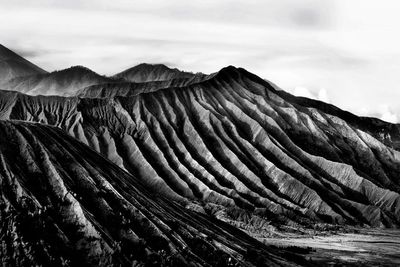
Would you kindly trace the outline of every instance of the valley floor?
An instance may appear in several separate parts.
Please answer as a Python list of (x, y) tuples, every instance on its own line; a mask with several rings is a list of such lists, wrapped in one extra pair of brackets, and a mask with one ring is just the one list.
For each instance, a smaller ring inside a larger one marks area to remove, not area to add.
[(321, 233), (313, 236), (307, 235), (289, 234), (284, 237), (264, 238), (260, 239), (266, 244), (281, 247), (289, 248), (302, 254), (308, 259), (320, 266), (400, 266), (400, 230), (374, 229), (353, 229), (352, 233), (337, 233), (331, 234)]

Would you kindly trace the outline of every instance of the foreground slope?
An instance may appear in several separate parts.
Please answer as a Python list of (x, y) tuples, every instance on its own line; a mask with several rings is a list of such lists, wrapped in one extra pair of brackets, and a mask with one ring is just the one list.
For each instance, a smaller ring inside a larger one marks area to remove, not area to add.
[(228, 67), (200, 82), (187, 85), (146, 91), (138, 87), (136, 93), (128, 94), (125, 88), (121, 97), (113, 86), (101, 90), (100, 99), (98, 93), (86, 94), (82, 97), (34, 97), (12, 92), (3, 91), (0, 100), (0, 118), (41, 122), (57, 126), (88, 145), (142, 180), (147, 187), (180, 202), (198, 201), (208, 213), (249, 230), (264, 231), (269, 223), (278, 227), (283, 224), (296, 227), (300, 225), (311, 226), (320, 223), (363, 225), (378, 227), (400, 227), (400, 155), (396, 148), (396, 130), (399, 126), (372, 119), (356, 117), (320, 102), (302, 101), (276, 90), (266, 81), (242, 69)]
[(143, 187), (142, 183), (110, 162), (88, 147), (54, 127), (31, 123), (2, 121), (0, 125), (0, 260), (6, 266), (144, 266), (224, 266), (296, 266), (281, 256), (296, 258), (294, 254), (266, 247), (243, 233), (228, 225), (195, 212), (191, 212), (180, 205), (150, 193)]
[(43, 74), (47, 72), (25, 59), (15, 53), (7, 48), (0, 44), (0, 84), (11, 79), (18, 77), (39, 74)]

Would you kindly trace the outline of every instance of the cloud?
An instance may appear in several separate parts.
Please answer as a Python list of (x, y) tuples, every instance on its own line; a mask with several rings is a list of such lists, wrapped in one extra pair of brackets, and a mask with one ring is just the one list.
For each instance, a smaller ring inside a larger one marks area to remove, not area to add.
[[(365, 107), (355, 110), (353, 110), (358, 116), (376, 117), (384, 121), (392, 123), (399, 123), (399, 115), (395, 112), (394, 112), (390, 106), (386, 104), (383, 104), (376, 107), (369, 108)], [(323, 88), (316, 90), (311, 90), (305, 87), (301, 86), (297, 86), (291, 91), (294, 95), (322, 101), (329, 104), (330, 100), (327, 90)]]
[(380, 115), (380, 119), (389, 122), (394, 123), (398, 123), (398, 115), (393, 112), (392, 112), (391, 108), (387, 105), (381, 105), (379, 108)]
[(330, 102), (330, 99), (329, 99), (327, 90), (324, 88), (320, 89), (318, 92), (317, 99), (319, 99), (321, 101), (328, 103)]
[(315, 99), (315, 95), (308, 89), (304, 87), (298, 86), (294, 88), (293, 93), (294, 95), (299, 96), (300, 96), (313, 99), (314, 97)]
[(323, 16), (320, 11), (316, 8), (312, 6), (310, 7), (300, 7), (298, 8), (293, 10), (292, 16), (293, 22), (297, 25), (308, 27), (323, 25), (327, 22), (327, 18)]
[(313, 90), (313, 91), (305, 87), (299, 86), (298, 86), (294, 88), (292, 92), (294, 95), (322, 101), (328, 103), (330, 102), (330, 100), (328, 96), (328, 93), (326, 89), (322, 88), (318, 90)]
[(31, 47), (24, 45), (20, 46), (17, 46), (14, 48), (12, 50), (19, 55), (24, 58), (31, 60), (35, 58), (45, 57), (50, 54), (56, 51), (52, 50), (48, 50)]

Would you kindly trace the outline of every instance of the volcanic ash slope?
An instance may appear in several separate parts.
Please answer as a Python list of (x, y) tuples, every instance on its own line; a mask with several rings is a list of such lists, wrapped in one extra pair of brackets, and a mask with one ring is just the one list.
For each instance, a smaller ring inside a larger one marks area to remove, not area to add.
[(224, 223), (201, 214), (187, 210), (181, 205), (155, 195), (146, 190), (141, 182), (82, 143), (69, 136), (56, 127), (30, 123), (0, 121), (0, 260), (4, 266), (258, 266), (298, 266), (287, 259), (295, 259), (300, 263), (306, 263), (302, 258), (290, 252), (267, 247), (238, 230)]
[(110, 160), (137, 177), (150, 189), (184, 204), (198, 202), (207, 212), (227, 221), (238, 221), (258, 226), (262, 229), (265, 220), (288, 225), (312, 225), (319, 223), (366, 225), (377, 227), (400, 227), (400, 181), (398, 177), (400, 167), (398, 126), (374, 119), (360, 118), (321, 102), (297, 98), (275, 89), (266, 81), (242, 69), (229, 66), (212, 75), (196, 78), (193, 82), (161, 81), (160, 87), (149, 89), (147, 82), (121, 88), (121, 84), (90, 87), (79, 92), (79, 97), (29, 96), (15, 92), (3, 91), (0, 98), (0, 118), (32, 121), (55, 125), (102, 154)]

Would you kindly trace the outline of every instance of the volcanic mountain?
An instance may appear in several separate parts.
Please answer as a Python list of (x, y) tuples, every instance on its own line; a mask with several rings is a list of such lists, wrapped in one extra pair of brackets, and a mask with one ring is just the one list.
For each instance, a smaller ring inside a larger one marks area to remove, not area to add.
[(140, 181), (83, 144), (56, 127), (24, 122), (11, 122), (1, 121), (0, 127), (0, 260), (3, 266), (298, 266), (287, 259), (290, 257), (303, 263), (302, 258), (293, 253), (266, 246), (233, 227), (198, 212), (191, 211), (176, 203), (147, 190)]
[(0, 84), (5, 81), (18, 77), (39, 74), (43, 74), (47, 72), (23, 58), (7, 48), (0, 44)]
[[(230, 66), (195, 83), (174, 87), (147, 90), (148, 83), (135, 84), (135, 93), (128, 95), (126, 87), (122, 95), (110, 85), (102, 89), (101, 95), (89, 90), (80, 93), (80, 97), (30, 96), (15, 92), (5, 91), (1, 93), (0, 115), (2, 119), (34, 121), (56, 126), (88, 145), (139, 179), (150, 190), (184, 204), (196, 202), (209, 214), (249, 231), (263, 232), (268, 224), (277, 227), (284, 225), (306, 227), (320, 223), (382, 227), (400, 227), (400, 183), (398, 176), (400, 169), (400, 155), (398, 151), (399, 127), (376, 119), (361, 118), (324, 103), (302, 98), (298, 98), (277, 90), (266, 81), (243, 69)], [(117, 89), (121, 84), (115, 83)]]
[(192, 78), (195, 74), (188, 72), (181, 71), (176, 68), (172, 69), (163, 64), (152, 64), (142, 63), (115, 75), (113, 77), (122, 78), (131, 82), (140, 83), (152, 81), (163, 81), (175, 79)]
[(360, 227), (400, 228), (400, 126), (372, 118), (360, 117), (323, 102), (290, 95), (269, 82), (243, 69), (230, 66), (210, 75), (184, 72), (161, 65), (141, 64), (110, 78), (99, 75), (83, 67), (73, 67), (63, 71), (13, 78), (0, 93), (0, 123), (0, 221), (1, 253), (13, 265), (13, 258), (29, 263), (42, 261), (44, 265), (76, 265), (73, 255), (86, 264), (141, 265), (145, 264), (184, 265), (281, 265), (293, 263), (282, 259), (290, 257), (301, 264), (305, 261), (297, 255), (264, 246), (237, 229), (261, 240), (290, 231), (305, 232), (311, 229), (349, 229), (353, 226)]

